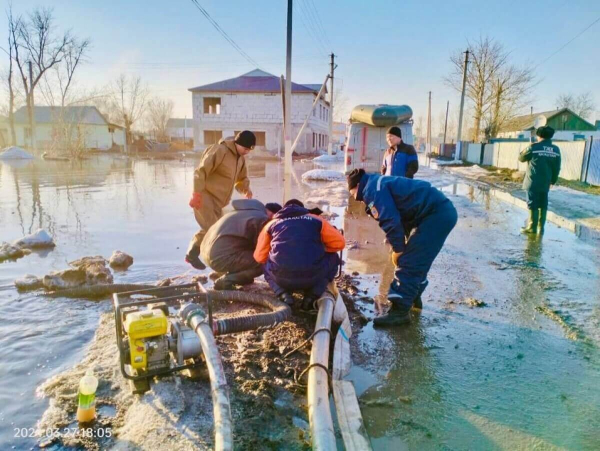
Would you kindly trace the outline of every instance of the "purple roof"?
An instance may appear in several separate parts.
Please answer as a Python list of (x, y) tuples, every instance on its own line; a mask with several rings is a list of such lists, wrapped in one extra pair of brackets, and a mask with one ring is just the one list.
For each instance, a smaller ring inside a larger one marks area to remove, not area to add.
[[(260, 70), (256, 70), (249, 72), (238, 77), (188, 89), (192, 92), (254, 92), (277, 93), (281, 92), (280, 82), (280, 78)], [(292, 83), (292, 93), (318, 93), (319, 88), (315, 90), (313, 87)]]

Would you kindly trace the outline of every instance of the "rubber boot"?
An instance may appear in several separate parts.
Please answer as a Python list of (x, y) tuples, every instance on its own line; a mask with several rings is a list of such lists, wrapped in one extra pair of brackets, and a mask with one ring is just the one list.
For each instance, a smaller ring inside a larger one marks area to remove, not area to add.
[(295, 302), (295, 301), (291, 293), (284, 293), (278, 296), (280, 301), (284, 302), (286, 304), (291, 307)]
[(202, 270), (206, 269), (206, 265), (199, 259), (200, 247), (194, 244), (191, 244), (187, 251), (187, 253), (185, 257), (185, 261), (195, 268), (195, 269)]
[(529, 215), (529, 221), (527, 227), (520, 228), (522, 233), (532, 234), (536, 234), (537, 232), (538, 223), (539, 219), (539, 209), (529, 210), (530, 217)]
[(214, 288), (217, 290), (229, 290), (234, 289), (234, 285), (248, 285), (253, 283), (255, 277), (261, 274), (260, 269), (259, 271), (252, 269), (233, 273), (229, 273), (219, 278), (215, 281)]
[(316, 310), (315, 306), (315, 302), (317, 301), (319, 297), (314, 295), (315, 294), (305, 294), (303, 298), (302, 306), (302, 310), (307, 311)]
[(420, 310), (422, 310), (423, 306), (421, 297), (425, 290), (428, 285), (428, 281), (426, 278), (426, 280), (422, 282), (419, 286), (419, 290), (418, 294), (413, 302), (413, 304), (412, 308)]
[(403, 325), (410, 323), (410, 316), (409, 311), (411, 310), (406, 308), (397, 306), (398, 304), (392, 303), (390, 310), (384, 315), (374, 318), (373, 322), (375, 327), (391, 327)]
[(544, 234), (547, 214), (547, 209), (543, 208), (541, 210), (540, 208), (539, 224), (538, 234)]

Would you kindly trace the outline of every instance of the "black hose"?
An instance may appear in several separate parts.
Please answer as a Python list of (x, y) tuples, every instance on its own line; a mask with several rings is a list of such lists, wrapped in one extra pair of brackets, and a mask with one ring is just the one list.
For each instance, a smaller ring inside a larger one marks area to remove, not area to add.
[(221, 335), (246, 331), (274, 325), (287, 320), (291, 315), (291, 311), (290, 307), (273, 296), (265, 294), (253, 293), (237, 291), (209, 291), (210, 298), (214, 301), (230, 301), (247, 303), (267, 308), (272, 311), (268, 313), (264, 313), (248, 316), (243, 316), (214, 320), (214, 331), (215, 335)]

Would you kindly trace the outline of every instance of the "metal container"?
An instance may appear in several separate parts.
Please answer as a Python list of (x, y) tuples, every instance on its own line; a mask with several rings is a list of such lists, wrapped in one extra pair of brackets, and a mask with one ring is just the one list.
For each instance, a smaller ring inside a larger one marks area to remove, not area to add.
[(359, 105), (354, 108), (351, 113), (351, 122), (359, 122), (378, 127), (387, 127), (400, 124), (411, 119), (413, 114), (412, 109), (406, 105), (394, 105), (381, 104), (377, 105)]

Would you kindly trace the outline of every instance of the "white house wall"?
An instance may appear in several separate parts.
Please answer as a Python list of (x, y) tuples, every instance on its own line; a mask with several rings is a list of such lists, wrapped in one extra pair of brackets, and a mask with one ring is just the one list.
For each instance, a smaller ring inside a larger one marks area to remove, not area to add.
[[(94, 149), (107, 150), (111, 148), (113, 143), (113, 137), (116, 145), (124, 146), (125, 140), (125, 131), (116, 127), (112, 137), (109, 132), (106, 123), (100, 124), (81, 124), (81, 129), (85, 135), (85, 147), (88, 149)], [(36, 144), (39, 149), (51, 148), (53, 140), (53, 125), (45, 123), (43, 124), (36, 124), (35, 128), (36, 134)], [(28, 146), (30, 143), (25, 141), (25, 130), (29, 126), (22, 124), (15, 124), (15, 129), (18, 146)], [(76, 127), (73, 127), (73, 139), (76, 135)]]
[[(207, 145), (204, 141), (204, 130), (218, 130), (223, 132), (223, 138), (233, 135), (235, 131), (245, 129), (265, 132), (265, 149), (271, 151), (276, 151), (283, 148), (283, 138), (282, 127), (283, 117), (281, 94), (253, 93), (237, 93), (231, 94), (202, 92), (204, 93), (193, 93), (194, 142), (197, 149), (204, 149)], [(292, 113), (293, 139), (296, 136), (303, 122), (310, 113), (309, 121), (296, 149), (298, 153), (307, 153), (313, 151), (312, 142), (312, 133), (319, 133), (327, 136), (329, 131), (328, 116), (324, 109), (330, 106), (322, 99), (316, 104), (316, 115), (310, 114), (315, 95), (311, 93), (306, 94), (294, 94), (292, 98)], [(206, 97), (217, 97), (221, 98), (220, 114), (204, 114), (203, 99)], [(327, 147), (322, 145), (322, 150)]]

